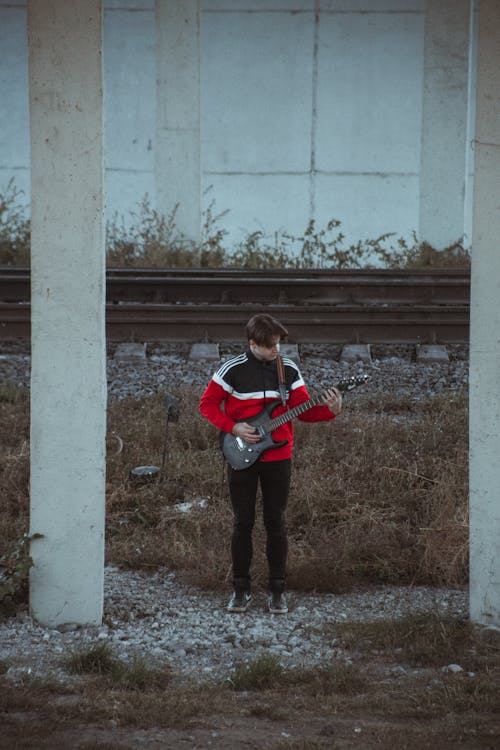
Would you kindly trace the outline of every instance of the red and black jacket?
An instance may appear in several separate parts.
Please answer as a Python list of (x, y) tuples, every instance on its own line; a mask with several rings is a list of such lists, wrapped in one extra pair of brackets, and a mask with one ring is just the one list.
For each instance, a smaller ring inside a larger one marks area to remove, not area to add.
[[(235, 423), (247, 420), (260, 412), (266, 403), (274, 401), (279, 405), (273, 412), (273, 418), (310, 398), (300, 371), (292, 359), (283, 356), (286, 390), (286, 407), (282, 406), (280, 399), (276, 361), (261, 361), (247, 348), (242, 354), (233, 357), (221, 365), (213, 376), (201, 398), (199, 407), (202, 415), (219, 429), (230, 434)], [(261, 461), (274, 461), (288, 459), (292, 456), (293, 440), (293, 424), (291, 420), (276, 428), (273, 437), (275, 441), (288, 440), (286, 445), (263, 453)], [(320, 405), (303, 412), (298, 418), (305, 422), (330, 421), (336, 417), (327, 406)]]

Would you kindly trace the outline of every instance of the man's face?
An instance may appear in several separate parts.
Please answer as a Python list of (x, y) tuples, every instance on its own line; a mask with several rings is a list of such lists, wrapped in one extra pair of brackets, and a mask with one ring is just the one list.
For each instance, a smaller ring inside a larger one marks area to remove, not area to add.
[(278, 336), (273, 339), (272, 347), (270, 347), (263, 345), (259, 345), (254, 341), (250, 339), (250, 347), (252, 352), (256, 358), (262, 361), (271, 361), (275, 359), (279, 353), (280, 345), (280, 337)]

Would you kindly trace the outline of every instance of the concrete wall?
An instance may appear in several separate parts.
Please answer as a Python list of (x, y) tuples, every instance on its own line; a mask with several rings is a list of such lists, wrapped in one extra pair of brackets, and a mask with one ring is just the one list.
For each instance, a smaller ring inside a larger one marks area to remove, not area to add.
[(6, 3), (0, 3), (0, 175), (0, 189), (3, 190), (10, 179), (14, 179), (18, 188), (24, 192), (27, 201), (29, 201), (30, 182), (29, 169), (29, 99), (26, 3), (18, 0)]
[(200, 0), (194, 0), (155, 0), (156, 69), (156, 123), (155, 178), (157, 209), (167, 216), (175, 210), (175, 221), (180, 233), (197, 247), (201, 237), (201, 118), (200, 63)]
[(147, 192), (155, 201), (154, 172), (155, 124), (156, 120), (155, 107), (156, 76), (155, 63), (154, 1), (108, 0), (104, 5), (105, 132), (105, 149), (107, 212), (109, 218), (116, 210), (120, 213), (129, 212)]
[[(312, 217), (322, 224), (335, 217), (351, 241), (390, 232), (409, 237), (419, 224), (419, 181), (422, 108), (425, 0), (203, 0), (201, 22), (201, 82), (202, 186), (205, 207), (215, 198), (215, 211), (228, 211), (221, 222), (234, 241), (253, 230), (301, 232)], [(105, 92), (106, 138), (105, 144), (107, 217), (117, 212), (127, 217), (147, 191), (155, 206), (155, 59), (154, 0), (106, 0), (105, 5)], [(0, 42), (6, 51), (0, 58), (0, 187), (15, 175), (17, 185), (28, 192), (28, 120), (24, 2), (0, 3)]]

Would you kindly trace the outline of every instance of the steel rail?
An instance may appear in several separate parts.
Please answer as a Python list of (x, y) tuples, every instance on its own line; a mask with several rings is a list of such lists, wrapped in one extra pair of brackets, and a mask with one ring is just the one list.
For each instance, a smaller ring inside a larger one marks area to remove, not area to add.
[[(205, 341), (241, 341), (243, 327), (252, 313), (265, 312), (275, 315), (290, 329), (292, 343), (456, 343), (467, 343), (469, 333), (469, 305), (319, 305), (315, 306), (279, 304), (275, 305), (261, 304), (157, 304), (124, 303), (106, 305), (106, 327), (109, 341), (150, 341), (157, 340), (198, 342)], [(0, 339), (30, 338), (30, 304), (24, 302), (19, 304), (0, 303)]]
[[(108, 269), (106, 281), (107, 302), (131, 302), (185, 304), (292, 304), (296, 305), (353, 304), (412, 304), (463, 305), (469, 303), (470, 279), (468, 272), (455, 270), (437, 271), (371, 269), (367, 270), (257, 270), (223, 269)], [(30, 300), (30, 274), (28, 268), (2, 267), (0, 271), (0, 300), (6, 302), (24, 302)]]

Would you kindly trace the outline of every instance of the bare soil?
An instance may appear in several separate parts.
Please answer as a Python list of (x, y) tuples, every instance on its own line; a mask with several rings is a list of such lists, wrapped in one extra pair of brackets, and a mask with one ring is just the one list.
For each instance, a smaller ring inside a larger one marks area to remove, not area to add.
[[(354, 696), (311, 695), (306, 685), (260, 691), (236, 692), (226, 685), (199, 687), (173, 686), (163, 696), (156, 693), (149, 696), (102, 688), (94, 678), (64, 688), (51, 686), (9, 687), (3, 682), (1, 691), (10, 690), (2, 697), (0, 748), (7, 750), (27, 749), (74, 750), (130, 750), (143, 747), (153, 750), (192, 748), (287, 750), (331, 750), (395, 748), (410, 750), (446, 750), (458, 747), (465, 750), (498, 750), (500, 734), (500, 712), (489, 713), (478, 710), (459, 710), (459, 704), (439, 705), (422, 699), (422, 677), (377, 677), (373, 672), (365, 692)], [(468, 678), (454, 675), (443, 682), (449, 693), (453, 692), (453, 681)], [(155, 721), (149, 710), (152, 705), (164, 712)], [(430, 669), (425, 677), (427, 686), (438, 679)]]

